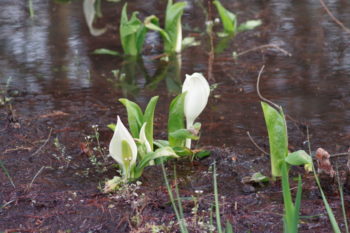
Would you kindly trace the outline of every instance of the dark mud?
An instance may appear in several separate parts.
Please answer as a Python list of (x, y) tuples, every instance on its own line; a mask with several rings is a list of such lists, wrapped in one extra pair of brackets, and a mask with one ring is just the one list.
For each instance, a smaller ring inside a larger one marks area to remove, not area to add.
[[(103, 2), (104, 17), (97, 22), (98, 27), (108, 26), (106, 35), (95, 38), (90, 35), (83, 19), (80, 1), (64, 5), (49, 1), (34, 1), (36, 18), (30, 20), (24, 2), (4, 0), (0, 4), (0, 82), (1, 87), (0, 126), (0, 157), (14, 182), (15, 188), (1, 169), (0, 176), (0, 232), (153, 232), (174, 232), (178, 229), (174, 213), (169, 202), (160, 167), (147, 168), (141, 180), (142, 186), (132, 186), (115, 194), (103, 194), (101, 190), (104, 181), (117, 175), (112, 160), (93, 150), (97, 143), (86, 144), (86, 136), (95, 134), (92, 125), (99, 125), (101, 147), (107, 147), (112, 133), (105, 125), (116, 121), (116, 116), (126, 119), (125, 110), (117, 100), (122, 97), (130, 98), (144, 107), (151, 96), (160, 95), (155, 121), (155, 137), (164, 139), (168, 104), (180, 89), (184, 75), (199, 71), (212, 78), (209, 83), (219, 85), (212, 93), (207, 108), (200, 118), (203, 127), (201, 138), (196, 146), (208, 148), (213, 153), (210, 157), (200, 161), (181, 160), (176, 165), (181, 196), (185, 197), (184, 212), (191, 232), (208, 232), (209, 208), (213, 201), (211, 164), (216, 160), (217, 166), (222, 218), (231, 222), (236, 232), (282, 232), (283, 205), (280, 182), (261, 185), (242, 184), (242, 178), (258, 171), (269, 176), (269, 158), (254, 147), (246, 135), (248, 130), (262, 148), (268, 151), (268, 140), (255, 86), (258, 71), (262, 65), (266, 65), (261, 87), (263, 95), (282, 106), (289, 117), (288, 122), (290, 150), (307, 149), (306, 127), (310, 127), (311, 148), (323, 147), (331, 153), (346, 152), (350, 135), (349, 121), (350, 97), (348, 89), (350, 71), (349, 36), (330, 20), (318, 2), (246, 1), (222, 1), (224, 5), (236, 12), (241, 22), (254, 18), (263, 19), (263, 25), (255, 30), (238, 35), (223, 53), (215, 54), (214, 61), (208, 61), (209, 44), (207, 35), (203, 34), (205, 17), (197, 2), (191, 0), (184, 16), (184, 35), (192, 35), (201, 41), (201, 46), (186, 49), (181, 56), (173, 58), (168, 64), (154, 58), (162, 53), (160, 39), (153, 33), (148, 34), (143, 58), (136, 62), (116, 57), (92, 55), (92, 50), (102, 47), (121, 51), (118, 35), (118, 24), (122, 3), (115, 4)], [(303, 174), (303, 191), (300, 232), (331, 232), (331, 227), (313, 178), (300, 168), (292, 170), (291, 177)], [(164, 1), (136, 1), (129, 4), (129, 11), (139, 10), (141, 18), (153, 13), (163, 18)], [(341, 208), (336, 186), (328, 180), (324, 185), (331, 205), (342, 228)], [(232, 51), (239, 52), (270, 42), (292, 53), (291, 58), (272, 48), (241, 55), (238, 60), (232, 60)], [(343, 22), (349, 22), (350, 4), (341, 0), (327, 3), (334, 14)], [(119, 69), (126, 74), (126, 81), (120, 82), (110, 71)], [(346, 158), (338, 157), (337, 162), (341, 171), (345, 170)], [(345, 207), (349, 209), (349, 188), (345, 188)], [(170, 180), (175, 162), (169, 162), (167, 166)], [(215, 38), (215, 45), (221, 39)]]

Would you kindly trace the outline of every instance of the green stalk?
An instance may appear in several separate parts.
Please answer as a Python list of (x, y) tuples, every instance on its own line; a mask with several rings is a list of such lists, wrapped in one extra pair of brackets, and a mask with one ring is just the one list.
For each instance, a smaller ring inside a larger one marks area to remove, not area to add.
[(185, 224), (184, 223), (183, 219), (181, 219), (179, 211), (177, 207), (176, 206), (175, 200), (167, 178), (166, 172), (163, 163), (161, 163), (163, 174), (163, 175), (167, 189), (172, 205), (173, 208), (177, 219), (180, 226), (180, 229), (181, 233), (188, 233), (188, 231)]
[(345, 208), (344, 197), (343, 189), (340, 181), (338, 170), (338, 167), (337, 169), (337, 177), (338, 187), (340, 195), (341, 202), (342, 208), (342, 212), (344, 220), (345, 227), (346, 231), (346, 233), (349, 233), (348, 222), (347, 217), (345, 216), (347, 216)]
[(15, 185), (8, 171), (1, 160), (0, 161), (0, 166), (4, 172), (5, 174), (8, 178), (12, 186), (15, 188)]
[[(333, 229), (334, 233), (341, 233), (339, 226), (336, 220), (333, 212), (330, 206), (324, 193), (319, 180), (313, 163), (312, 162), (312, 166), (315, 179), (321, 194), (326, 210), (330, 221)], [(309, 150), (309, 154), (311, 154), (311, 148), (309, 136), (309, 131), (307, 126), (307, 137)]]
[(213, 183), (214, 189), (215, 207), (216, 218), (217, 226), (217, 232), (219, 233), (223, 233), (221, 223), (220, 213), (218, 192), (216, 172), (216, 165), (214, 161), (213, 168)]

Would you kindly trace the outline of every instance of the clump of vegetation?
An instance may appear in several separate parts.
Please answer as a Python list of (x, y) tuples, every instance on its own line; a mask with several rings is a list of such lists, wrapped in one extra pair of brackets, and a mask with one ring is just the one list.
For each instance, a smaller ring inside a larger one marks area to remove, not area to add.
[[(116, 125), (108, 125), (115, 131), (109, 147), (110, 154), (118, 163), (122, 171), (122, 176), (124, 181), (131, 181), (137, 179), (142, 175), (143, 169), (147, 166), (162, 162), (166, 159), (172, 157), (176, 158), (180, 156), (193, 155), (193, 153), (190, 149), (190, 141), (185, 145), (186, 141), (193, 139), (198, 140), (198, 135), (200, 127), (199, 123), (194, 123), (194, 121), (204, 109), (207, 103), (209, 95), (209, 84), (201, 74), (197, 73), (187, 76), (183, 86), (183, 93), (177, 96), (170, 105), (168, 127), (168, 141), (162, 140), (154, 140), (153, 133), (153, 124), (155, 108), (158, 100), (158, 96), (152, 98), (149, 102), (144, 113), (136, 103), (126, 99), (119, 99), (126, 106), (128, 117), (128, 121), (131, 133), (131, 135), (118, 116), (118, 121)], [(184, 122), (185, 116), (187, 121), (187, 128), (185, 128)], [(153, 148), (155, 144), (157, 149)], [(198, 153), (202, 156), (204, 153)]]
[(221, 19), (224, 31), (218, 35), (223, 36), (235, 36), (237, 33), (248, 30), (251, 30), (258, 26), (262, 24), (262, 20), (249, 20), (241, 24), (238, 24), (237, 16), (235, 14), (224, 8), (220, 1), (216, 0), (213, 2), (216, 7), (218, 12)]

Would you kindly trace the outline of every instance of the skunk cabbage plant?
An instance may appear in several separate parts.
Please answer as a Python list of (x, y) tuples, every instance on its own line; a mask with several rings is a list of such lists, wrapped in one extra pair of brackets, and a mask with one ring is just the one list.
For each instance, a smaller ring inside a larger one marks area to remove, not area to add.
[(165, 27), (163, 30), (159, 25), (159, 20), (155, 15), (150, 16), (145, 19), (144, 23), (147, 28), (151, 30), (158, 31), (161, 35), (163, 39), (165, 52), (170, 53), (177, 52), (175, 53), (180, 53), (182, 48), (182, 29), (181, 18), (183, 14), (184, 9), (186, 5), (186, 2), (178, 2), (174, 4), (172, 0), (168, 0), (166, 11), (165, 20)]
[(136, 165), (137, 153), (137, 147), (135, 142), (128, 130), (127, 130), (118, 116), (118, 118), (115, 130), (109, 146), (110, 155), (120, 166), (122, 170), (122, 175), (128, 180), (131, 176), (131, 168)]
[(120, 24), (120, 38), (123, 49), (125, 54), (128, 55), (135, 56), (139, 55), (142, 51), (146, 33), (147, 33), (147, 29), (137, 16), (139, 12), (133, 12), (131, 17), (129, 21), (127, 11), (127, 3), (125, 3), (123, 7), (122, 12)]
[[(195, 73), (191, 75), (187, 75), (183, 85), (182, 92), (186, 93), (184, 101), (184, 113), (186, 120), (186, 127), (188, 130), (192, 130), (194, 126), (195, 119), (199, 116), (206, 106), (207, 104), (210, 92), (210, 88), (207, 81), (201, 73)], [(191, 146), (191, 139), (188, 138), (186, 141), (186, 145), (189, 149)]]
[[(142, 175), (143, 169), (147, 166), (155, 159), (163, 157), (178, 157), (172, 148), (168, 146), (162, 147), (154, 151), (152, 151), (149, 145), (144, 132), (146, 124), (141, 128), (140, 139), (136, 139), (136, 143), (135, 141), (118, 116), (118, 118), (113, 137), (110, 142), (109, 149), (110, 154), (113, 159), (118, 163), (122, 171), (122, 176), (124, 181), (132, 181), (138, 178)], [(146, 149), (142, 148), (146, 147)]]
[(261, 20), (249, 20), (239, 25), (238, 24), (237, 18), (235, 14), (229, 11), (223, 7), (219, 0), (216, 0), (213, 2), (216, 7), (218, 12), (221, 19), (224, 30), (223, 36), (233, 36), (242, 31), (251, 30), (255, 28), (256, 27), (261, 25)]

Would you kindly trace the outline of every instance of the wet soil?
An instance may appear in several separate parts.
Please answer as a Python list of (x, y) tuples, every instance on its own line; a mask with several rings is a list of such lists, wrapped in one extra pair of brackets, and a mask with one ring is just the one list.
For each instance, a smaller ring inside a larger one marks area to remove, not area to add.
[[(142, 185), (134, 185), (112, 194), (104, 194), (101, 189), (104, 181), (117, 175), (112, 159), (93, 150), (97, 142), (87, 142), (85, 137), (94, 135), (93, 125), (99, 126), (101, 148), (106, 148), (113, 133), (106, 126), (116, 121), (117, 114), (126, 121), (125, 109), (117, 100), (122, 97), (130, 98), (144, 107), (151, 96), (160, 95), (155, 121), (155, 137), (164, 140), (169, 101), (180, 91), (184, 75), (199, 71), (211, 78), (210, 83), (218, 86), (212, 92), (207, 108), (198, 120), (202, 123), (201, 140), (194, 146), (207, 148), (213, 153), (206, 159), (191, 162), (186, 158), (166, 164), (170, 181), (175, 166), (186, 219), (192, 232), (208, 232), (210, 209), (213, 202), (213, 193), (211, 164), (217, 163), (222, 222), (231, 221), (235, 232), (282, 232), (283, 205), (280, 181), (263, 184), (242, 184), (242, 178), (257, 172), (270, 175), (269, 158), (254, 147), (247, 136), (248, 130), (262, 148), (268, 152), (268, 139), (255, 86), (258, 71), (262, 65), (267, 65), (261, 83), (262, 94), (283, 107), (288, 116), (289, 150), (308, 149), (306, 127), (310, 128), (311, 148), (323, 147), (331, 153), (346, 152), (349, 146), (350, 129), (348, 125), (350, 101), (349, 86), (350, 64), (348, 43), (350, 36), (330, 20), (318, 2), (299, 1), (291, 3), (274, 0), (266, 1), (221, 1), (226, 6), (237, 13), (240, 21), (261, 18), (264, 24), (255, 30), (239, 34), (222, 53), (215, 54), (213, 61), (209, 59), (210, 43), (204, 27), (205, 16), (199, 3), (208, 10), (207, 2), (189, 1), (183, 21), (185, 36), (193, 35), (201, 42), (201, 46), (188, 48), (167, 63), (155, 58), (162, 54), (160, 38), (154, 33), (148, 33), (143, 58), (135, 62), (123, 58), (91, 54), (95, 49), (106, 48), (121, 51), (118, 35), (118, 25), (122, 3), (103, 2), (103, 18), (97, 21), (97, 27), (108, 26), (107, 33), (99, 37), (90, 36), (85, 24), (79, 0), (65, 5), (50, 1), (33, 1), (36, 17), (30, 20), (24, 2), (4, 0), (0, 4), (0, 93), (1, 100), (0, 113), (0, 159), (7, 169), (15, 187), (10, 182), (2, 169), (0, 173), (0, 232), (158, 232), (176, 232), (178, 228), (159, 166), (147, 168), (141, 179)], [(300, 232), (332, 232), (331, 227), (313, 177), (301, 168), (294, 168), (291, 172), (292, 179), (302, 173), (303, 185)], [(138, 10), (141, 18), (155, 13), (163, 20), (165, 1), (136, 1), (129, 4), (129, 11)], [(327, 180), (324, 185), (329, 202), (342, 229), (344, 228), (338, 192), (333, 180)], [(349, 2), (331, 0), (327, 6), (342, 22), (349, 22)], [(241, 52), (270, 42), (293, 54), (288, 56), (273, 48), (255, 51), (241, 56), (235, 61), (232, 57), (232, 51)], [(332, 160), (344, 174), (346, 158), (339, 157)], [(119, 70), (127, 76), (123, 82), (112, 74), (111, 70)], [(349, 210), (349, 188), (345, 186), (345, 207)], [(297, 183), (291, 179), (294, 193)], [(220, 38), (215, 37), (215, 44), (220, 43)], [(218, 17), (213, 8), (213, 17)], [(217, 25), (214, 30), (221, 31)]]

